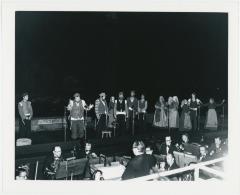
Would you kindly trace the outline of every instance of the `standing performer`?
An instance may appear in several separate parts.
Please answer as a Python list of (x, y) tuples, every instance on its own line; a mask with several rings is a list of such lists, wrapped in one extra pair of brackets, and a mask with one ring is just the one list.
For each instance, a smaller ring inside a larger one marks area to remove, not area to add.
[[(196, 94), (194, 93), (192, 93), (192, 95), (191, 99), (188, 100), (190, 112), (190, 117), (192, 126), (192, 130), (195, 131), (197, 130), (197, 114), (198, 108), (200, 105), (201, 100), (200, 102), (200, 100), (196, 98)], [(200, 125), (199, 123), (198, 125)]]
[(111, 96), (110, 101), (108, 107), (109, 108), (108, 111), (108, 115), (109, 119), (108, 122), (108, 126), (109, 128), (113, 128), (114, 126), (113, 125), (114, 119), (115, 121), (114, 116), (114, 109), (115, 97), (113, 96)]
[(167, 127), (168, 125), (167, 117), (166, 112), (166, 104), (163, 96), (160, 96), (158, 101), (156, 102), (155, 107), (155, 111), (154, 116), (153, 125), (159, 127)]
[(118, 124), (118, 128), (117, 133), (118, 135), (122, 135), (123, 131), (127, 130), (126, 129), (126, 118), (128, 117), (127, 106), (127, 102), (128, 101), (124, 100), (124, 97), (123, 92), (119, 92), (119, 95), (118, 100), (115, 100), (114, 110), (114, 114)]
[(146, 99), (145, 101), (145, 97), (143, 93), (141, 96), (141, 98), (138, 102), (138, 114), (139, 126), (139, 130), (144, 131), (145, 131), (146, 121), (145, 123), (146, 119), (146, 113), (148, 105), (148, 103)]
[(178, 106), (179, 105), (178, 98), (179, 97), (175, 96), (174, 97), (169, 99), (169, 124), (170, 128), (178, 128), (179, 126), (179, 121)]
[(222, 100), (222, 103), (219, 104), (215, 103), (214, 99), (212, 98), (210, 98), (209, 103), (203, 104), (200, 106), (204, 106), (208, 107), (208, 109), (206, 117), (205, 129), (213, 130), (217, 130), (218, 126), (218, 121), (217, 117), (216, 108), (222, 106), (224, 104), (225, 100)]
[(91, 105), (88, 107), (85, 102), (85, 101), (80, 99), (80, 95), (79, 93), (75, 93), (74, 96), (74, 100), (70, 100), (67, 108), (70, 112), (71, 128), (71, 138), (75, 140), (75, 139), (80, 138), (81, 140), (84, 136), (85, 131), (84, 116), (84, 110), (88, 110), (92, 109), (93, 105), (89, 104)]
[(128, 114), (128, 120), (127, 127), (130, 132), (131, 129), (133, 133), (135, 127), (134, 123), (135, 117), (137, 113), (138, 109), (138, 101), (136, 97), (135, 96), (135, 91), (132, 90), (130, 94), (130, 97), (127, 98), (127, 102)]
[(19, 132), (19, 137), (22, 138), (30, 138), (31, 136), (31, 120), (33, 116), (33, 111), (30, 100), (28, 102), (29, 97), (28, 93), (23, 93), (22, 98), (23, 98), (21, 102), (18, 103), (18, 109), (20, 117), (19, 124), (20, 125)]
[(190, 111), (189, 107), (188, 102), (185, 98), (183, 101), (182, 99), (181, 106), (182, 110), (180, 120), (180, 126), (179, 130), (182, 131), (186, 131), (191, 130), (192, 127), (190, 117)]
[(95, 113), (98, 120), (97, 125), (97, 132), (100, 136), (103, 130), (106, 130), (107, 126), (107, 118), (108, 108), (107, 103), (105, 97), (106, 99), (106, 94), (103, 92), (99, 94), (100, 96), (100, 98), (95, 101)]

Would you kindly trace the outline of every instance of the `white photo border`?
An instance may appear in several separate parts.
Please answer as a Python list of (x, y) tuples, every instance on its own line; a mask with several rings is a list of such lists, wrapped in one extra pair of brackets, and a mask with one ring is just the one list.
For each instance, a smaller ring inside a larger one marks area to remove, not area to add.
[[(2, 8), (1, 21), (1, 51), (2, 63), (0, 75), (1, 99), (1, 135), (1, 154), (3, 154), (1, 165), (2, 180), (1, 184), (3, 188), (4, 193), (36, 193), (93, 194), (134, 193), (138, 194), (161, 193), (165, 193), (167, 189), (169, 194), (202, 194), (206, 193), (231, 194), (235, 194), (240, 193), (240, 190), (238, 186), (240, 182), (239, 177), (240, 173), (239, 169), (240, 165), (239, 156), (239, 137), (240, 127), (239, 122), (240, 110), (239, 101), (240, 103), (239, 84), (239, 6), (238, 1), (225, 0), (219, 1), (214, 0), (210, 1), (185, 0), (179, 1), (175, 0), (169, 1), (152, 0), (128, 1), (92, 0), (94, 1), (72, 0), (2, 0), (1, 4)], [(227, 175), (227, 180), (219, 182), (137, 182), (118, 182), (114, 181), (104, 182), (82, 181), (18, 181), (14, 180), (15, 149), (15, 49), (15, 11), (119, 11), (160, 12), (221, 12), (228, 13), (228, 24), (229, 28), (228, 33), (228, 111), (228, 125), (229, 151)]]

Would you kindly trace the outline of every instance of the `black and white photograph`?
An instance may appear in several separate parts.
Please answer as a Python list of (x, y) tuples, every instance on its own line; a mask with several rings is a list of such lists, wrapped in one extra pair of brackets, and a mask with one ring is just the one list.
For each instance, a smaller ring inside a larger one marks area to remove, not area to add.
[[(13, 153), (13, 162), (7, 166), (11, 171), (11, 181), (20, 186), (22, 181), (24, 185), (43, 182), (47, 185), (61, 181), (61, 188), (70, 183), (78, 185), (98, 186), (110, 182), (125, 184), (146, 184), (153, 183), (155, 187), (166, 183), (171, 186), (183, 184), (187, 186), (199, 183), (213, 183), (220, 188), (227, 179), (228, 168), (236, 165), (239, 160), (232, 162), (228, 155), (238, 151), (232, 144), (234, 132), (239, 126), (234, 104), (239, 96), (239, 89), (231, 84), (238, 80), (236, 55), (239, 45), (232, 46), (233, 42), (230, 38), (237, 30), (231, 30), (233, 18), (228, 11), (218, 11), (186, 10), (176, 11), (139, 9), (133, 10), (111, 10), (46, 9), (35, 5), (37, 9), (16, 9), (12, 15), (13, 24), (11, 24), (14, 49), (11, 54), (12, 73), (11, 88), (12, 101), (2, 102), (4, 106), (3, 116), (8, 103), (12, 111), (10, 136)], [(10, 57), (4, 52), (3, 56), (5, 60)], [(5, 70), (4, 77), (7, 81), (6, 65)], [(11, 115), (6, 110), (6, 118)], [(235, 73), (231, 78), (231, 72)]]

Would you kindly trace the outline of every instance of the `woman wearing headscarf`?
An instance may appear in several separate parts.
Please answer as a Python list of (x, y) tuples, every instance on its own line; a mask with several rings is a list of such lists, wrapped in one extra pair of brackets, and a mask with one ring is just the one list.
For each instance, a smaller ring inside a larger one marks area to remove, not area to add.
[(166, 108), (166, 104), (163, 96), (160, 96), (158, 101), (157, 101), (155, 105), (155, 109), (153, 125), (157, 127), (167, 127), (167, 121)]
[(169, 127), (172, 128), (178, 128), (179, 126), (179, 117), (178, 108), (179, 104), (178, 97), (176, 96), (175, 96), (171, 98), (170, 96), (168, 104), (169, 106)]
[(182, 131), (186, 131), (191, 130), (192, 127), (190, 117), (190, 111), (188, 102), (185, 98), (183, 101), (182, 99), (181, 106), (181, 110), (182, 108), (181, 114), (179, 126), (179, 130)]
[(219, 104), (216, 103), (213, 98), (210, 98), (209, 101), (209, 103), (203, 104), (200, 106), (204, 106), (208, 107), (208, 109), (206, 117), (205, 129), (216, 130), (217, 130), (218, 126), (218, 122), (216, 108), (222, 106), (224, 104), (225, 100), (221, 100), (223, 101)]

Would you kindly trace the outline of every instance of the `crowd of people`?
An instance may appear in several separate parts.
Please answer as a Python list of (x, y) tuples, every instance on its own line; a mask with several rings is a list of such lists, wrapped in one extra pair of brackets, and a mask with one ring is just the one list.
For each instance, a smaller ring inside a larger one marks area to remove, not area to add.
[[(148, 102), (144, 94), (141, 94), (140, 99), (136, 99), (135, 90), (131, 90), (129, 98), (125, 98), (123, 92), (119, 92), (118, 99), (111, 95), (109, 103), (106, 100), (106, 93), (103, 92), (99, 94), (99, 98), (95, 101), (95, 105), (87, 105), (85, 101), (80, 98), (80, 94), (76, 92), (73, 96), (73, 99), (70, 99), (67, 108), (69, 112), (68, 118), (70, 122), (71, 137), (73, 140), (85, 137), (84, 136), (86, 127), (85, 118), (85, 112), (89, 111), (95, 106), (95, 113), (97, 121), (96, 126), (97, 132), (100, 136), (102, 130), (116, 128), (116, 135), (119, 136), (125, 133), (133, 135), (137, 122), (138, 130), (143, 132), (146, 128), (146, 115), (148, 107)], [(209, 107), (206, 116), (205, 128), (210, 129), (217, 130), (218, 126), (218, 119), (216, 111), (216, 108), (224, 104), (225, 100), (218, 104), (211, 97), (208, 103), (202, 103), (202, 101), (197, 98), (195, 93), (192, 93), (190, 99), (183, 99), (180, 104), (177, 96), (169, 97), (167, 102), (161, 95), (155, 105), (155, 110), (153, 120), (153, 126), (164, 128), (176, 128), (182, 131), (186, 131), (191, 130), (196, 131), (199, 125), (198, 120), (200, 107)], [(33, 111), (30, 100), (29, 102), (29, 93), (23, 93), (22, 98), (18, 105), (18, 109), (20, 118), (20, 138), (30, 138), (31, 130), (31, 120), (33, 116)], [(181, 109), (181, 114), (179, 118), (179, 109)]]
[[(175, 152), (179, 152), (191, 154), (187, 152), (187, 147), (191, 142), (188, 134), (184, 133), (181, 137), (181, 141), (179, 142), (175, 141), (174, 144), (170, 136), (166, 136), (164, 142), (160, 144), (157, 143), (145, 145), (143, 141), (135, 141), (132, 146), (132, 158), (122, 161), (121, 164), (126, 167), (121, 177), (121, 180), (126, 180), (148, 175), (153, 173), (167, 171), (177, 169), (180, 165), (176, 161), (175, 156)], [(90, 167), (91, 163), (93, 163), (92, 159), (98, 159), (94, 162), (100, 163), (99, 162), (98, 158), (104, 157), (106, 161), (106, 156), (101, 154), (98, 155), (92, 151), (92, 147), (91, 143), (86, 142), (83, 147), (82, 142), (77, 146), (75, 146), (71, 153), (74, 159), (87, 159), (83, 172), (79, 175), (75, 176), (74, 179), (79, 180), (98, 180), (96, 179), (103, 180), (102, 173), (100, 170), (96, 170), (93, 172)], [(197, 163), (206, 161), (222, 157), (227, 155), (228, 151), (228, 146), (227, 139), (224, 140), (220, 137), (216, 137), (213, 143), (208, 144), (202, 143), (198, 147), (199, 153), (196, 157), (198, 161), (190, 161), (187, 166), (193, 163)], [(56, 179), (56, 173), (58, 170), (61, 162), (68, 160), (66, 156), (62, 152), (61, 146), (55, 146), (51, 154), (46, 157), (43, 167), (42, 171), (45, 179), (50, 180)], [(23, 166), (18, 168), (16, 179), (27, 179), (29, 170), (27, 166), (23, 167)], [(171, 180), (187, 180), (189, 175), (183, 174), (174, 174), (164, 179)], [(218, 166), (221, 168), (221, 164)], [(192, 176), (190, 178), (194, 178)]]

